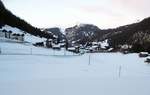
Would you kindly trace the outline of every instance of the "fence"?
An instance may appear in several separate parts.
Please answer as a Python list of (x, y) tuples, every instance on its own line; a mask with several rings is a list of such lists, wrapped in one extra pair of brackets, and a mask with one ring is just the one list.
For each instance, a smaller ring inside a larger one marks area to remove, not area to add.
[(24, 48), (26, 49), (20, 48), (4, 48), (0, 47), (0, 54), (3, 55), (33, 55), (48, 56), (78, 56), (81, 54), (78, 54), (71, 52), (64, 50), (66, 49), (59, 50), (45, 49), (47, 48), (43, 49), (45, 48)]
[[(59, 51), (59, 50), (46, 49), (40, 48), (24, 48), (26, 49), (20, 48), (4, 48), (0, 47), (0, 55), (29, 55), (44, 56), (80, 56), (80, 54), (76, 54), (72, 52), (69, 52), (64, 49)], [(93, 54), (89, 53), (86, 57), (88, 61), (87, 62), (88, 65), (91, 66), (95, 64), (94, 60), (95, 61), (96, 60), (98, 62), (102, 62), (93, 58), (95, 57), (91, 55)], [(117, 74), (118, 78), (122, 78), (121, 77), (123, 71), (123, 67), (121, 65), (117, 67)]]

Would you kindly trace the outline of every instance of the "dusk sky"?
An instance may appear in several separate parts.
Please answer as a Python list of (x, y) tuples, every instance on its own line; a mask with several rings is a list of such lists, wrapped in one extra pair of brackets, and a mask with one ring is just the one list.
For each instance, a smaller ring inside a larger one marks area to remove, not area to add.
[(136, 22), (150, 16), (150, 10), (149, 12), (150, 6), (150, 0), (2, 0), (6, 7), (7, 8), (16, 15), (25, 20), (34, 26), (42, 28), (43, 27), (52, 27), (56, 26), (61, 27), (68, 27), (81, 23), (85, 23), (97, 25), (98, 27), (102, 29), (107, 28), (114, 28), (118, 26), (124, 25)]

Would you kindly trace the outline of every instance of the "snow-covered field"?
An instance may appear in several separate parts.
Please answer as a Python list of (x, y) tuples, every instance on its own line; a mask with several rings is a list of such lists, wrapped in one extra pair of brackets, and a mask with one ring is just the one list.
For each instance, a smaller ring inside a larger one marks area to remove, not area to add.
[(8, 39), (4, 38), (0, 38), (0, 48), (1, 54), (6, 55), (39, 55), (48, 56), (53, 55), (57, 56), (57, 55), (61, 56), (66, 55), (76, 55), (71, 52), (68, 52), (64, 50), (66, 49), (62, 49), (61, 51), (49, 49), (40, 47), (36, 47), (34, 46), (30, 43), (21, 43), (15, 40)]
[[(3, 50), (5, 48), (12, 49), (17, 47), (18, 51), (15, 48), (15, 53), (16, 52), (20, 53), (18, 49), (24, 49), (24, 53), (28, 52), (27, 50), (31, 48), (36, 51), (42, 53), (41, 56), (37, 54), (29, 55), (31, 54), (14, 55), (9, 51), (2, 50), (2, 54), (0, 56), (0, 95), (150, 95), (150, 65), (144, 63), (144, 59), (138, 57), (138, 54), (132, 54), (124, 55), (120, 53), (105, 53), (85, 54), (81, 56), (75, 56), (61, 55), (65, 51), (57, 51), (57, 56), (53, 54), (53, 50), (46, 49), (33, 47), (29, 45), (24, 45), (16, 43), (11, 43), (1, 42), (0, 46)], [(46, 56), (42, 55), (42, 54), (46, 54)], [(89, 62), (89, 57), (90, 59), (90, 65)]]

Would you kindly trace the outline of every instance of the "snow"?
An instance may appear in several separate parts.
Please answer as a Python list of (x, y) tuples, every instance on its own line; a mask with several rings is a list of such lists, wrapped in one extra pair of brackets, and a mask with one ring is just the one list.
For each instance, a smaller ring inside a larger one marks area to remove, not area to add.
[[(31, 46), (32, 45), (25, 44), (6, 42), (0, 42), (0, 46), (2, 50), (2, 54), (0, 56), (0, 95), (150, 95), (150, 90), (149, 92), (150, 84), (150, 65), (144, 63), (145, 58), (139, 58), (137, 54), (128, 54), (124, 55), (120, 53), (98, 53), (90, 54), (92, 53), (85, 54), (81, 56), (76, 55), (76, 56), (70, 54), (67, 51), (65, 56), (64, 54), (63, 56), (64, 50), (59, 51), (55, 51), (55, 56), (53, 50), (49, 49), (40, 48)], [(35, 51), (33, 54), (28, 54), (28, 49), (30, 52), (30, 48)], [(13, 49), (18, 54), (12, 54), (12, 52), (6, 50), (10, 50)], [(23, 51), (19, 51), (19, 49), (24, 49)], [(23, 53), (22, 55), (18, 53)], [(90, 62), (88, 61), (90, 57)], [(37, 54), (40, 53), (41, 55)], [(119, 75), (120, 72), (120, 77)]]
[(38, 37), (28, 34), (26, 34), (25, 37), (25, 41), (33, 43), (40, 42), (45, 42), (46, 40), (46, 38), (42, 38)]
[[(25, 36), (24, 40), (25, 42), (29, 42), (33, 44), (34, 43), (38, 42), (42, 42), (46, 41), (46, 38), (42, 38), (31, 35), (28, 33), (26, 33)], [(4, 30), (4, 29), (8, 31), (10, 31), (11, 29), (12, 33), (22, 34), (25, 32), (15, 27), (12, 27), (8, 25), (4, 25), (6, 26), (3, 26), (0, 30)]]
[(148, 56), (148, 52), (140, 52), (140, 54), (147, 54)]
[(76, 50), (76, 48), (74, 47), (69, 47), (68, 50)]
[(64, 35), (67, 34), (65, 32), (65, 28), (60, 28), (60, 32)]
[(29, 54), (35, 55), (48, 56), (52, 55), (54, 56), (61, 55), (59, 56), (66, 55), (73, 55), (73, 54), (72, 52), (68, 52), (63, 49), (61, 50), (63, 51), (56, 51), (58, 50), (53, 51), (55, 50), (40, 47), (36, 47), (29, 43), (16, 43), (14, 40), (10, 41), (12, 40), (0, 39), (1, 43), (0, 41), (0, 48), (2, 52), (3, 55), (31, 55)]
[(55, 48), (61, 48), (60, 44), (53, 44), (52, 47)]
[(13, 39), (9, 39), (1, 37), (0, 38), (0, 42), (8, 42), (15, 43), (19, 42), (17, 43), (22, 43), (22, 41), (17, 40)]
[(4, 25), (6, 26), (3, 26), (1, 30), (5, 30), (4, 29), (7, 31), (12, 31), (13, 33), (22, 34), (23, 34), (24, 31), (21, 30), (15, 27), (12, 27), (8, 25)]

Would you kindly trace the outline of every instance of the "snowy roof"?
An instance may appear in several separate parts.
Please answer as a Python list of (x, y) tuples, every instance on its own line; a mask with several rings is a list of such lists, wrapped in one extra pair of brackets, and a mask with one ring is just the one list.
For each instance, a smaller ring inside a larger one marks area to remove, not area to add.
[(55, 44), (53, 45), (51, 46), (53, 47), (60, 47), (60, 44)]
[(140, 54), (150, 54), (147, 52), (140, 52)]
[(69, 47), (68, 50), (75, 50), (77, 48), (73, 47)]

